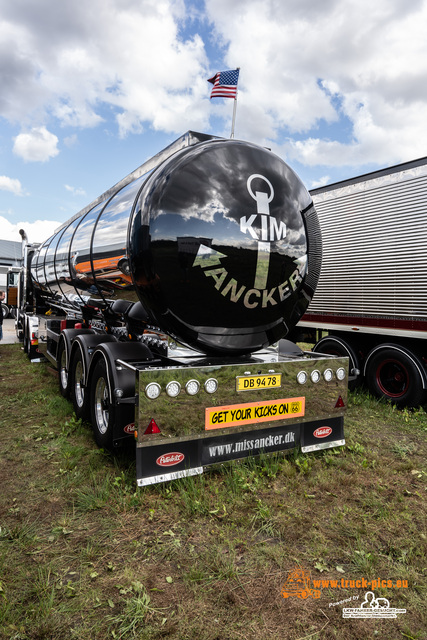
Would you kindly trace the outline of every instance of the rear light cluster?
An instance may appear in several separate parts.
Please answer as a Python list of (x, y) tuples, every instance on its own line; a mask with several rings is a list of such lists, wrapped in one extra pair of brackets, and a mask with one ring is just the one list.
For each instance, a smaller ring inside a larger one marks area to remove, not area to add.
[[(302, 385), (306, 384), (309, 379), (315, 384), (319, 383), (322, 378), (327, 382), (331, 382), (335, 378), (340, 381), (345, 380), (346, 374), (344, 367), (339, 367), (335, 372), (330, 368), (326, 369), (323, 373), (316, 369), (309, 374), (304, 371), (300, 371), (297, 375), (297, 382)], [(183, 389), (188, 396), (194, 396), (198, 394), (202, 388), (202, 384), (197, 379), (191, 379), (186, 382), (184, 386), (179, 382), (175, 380), (168, 382), (165, 387), (164, 391), (170, 398), (174, 398), (180, 395)], [(162, 392), (162, 388), (160, 384), (156, 382), (150, 382), (145, 387), (145, 394), (149, 399), (153, 400), (159, 397)], [(209, 378), (203, 384), (203, 388), (206, 393), (211, 394), (215, 393), (218, 388), (218, 381), (214, 378)]]
[[(297, 382), (302, 385), (307, 383), (309, 377), (313, 383), (316, 384), (321, 380), (322, 374), (316, 369), (309, 374), (304, 371), (300, 371), (297, 375)], [(345, 368), (339, 367), (334, 374), (333, 370), (330, 368), (326, 369), (323, 373), (323, 377), (326, 382), (331, 382), (335, 378), (340, 381), (344, 380), (346, 376)]]
[[(161, 385), (156, 382), (149, 382), (145, 388), (145, 393), (148, 398), (153, 400), (159, 397), (162, 391)], [(187, 395), (194, 396), (198, 394), (202, 387), (200, 382), (195, 379), (190, 379), (185, 384), (184, 389)], [(165, 391), (168, 396), (172, 398), (179, 396), (181, 392), (182, 386), (180, 382), (176, 381), (171, 381), (165, 386)], [(218, 388), (218, 381), (214, 378), (209, 378), (204, 382), (203, 387), (204, 391), (210, 394), (212, 394), (216, 392)]]

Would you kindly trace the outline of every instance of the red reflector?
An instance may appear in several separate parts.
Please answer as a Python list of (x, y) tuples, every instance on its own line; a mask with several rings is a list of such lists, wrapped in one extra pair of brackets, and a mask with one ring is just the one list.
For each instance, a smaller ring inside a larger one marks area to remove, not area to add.
[(147, 428), (144, 433), (144, 435), (152, 434), (161, 433), (161, 432), (156, 423), (154, 419), (151, 419), (151, 420)]
[(340, 395), (336, 403), (335, 408), (341, 408), (345, 407), (345, 405), (341, 396)]
[(66, 329), (66, 320), (61, 320), (60, 325), (60, 330), (62, 331)]
[(82, 329), (82, 323), (78, 322), (80, 323), (75, 323), (74, 328), (77, 329)]

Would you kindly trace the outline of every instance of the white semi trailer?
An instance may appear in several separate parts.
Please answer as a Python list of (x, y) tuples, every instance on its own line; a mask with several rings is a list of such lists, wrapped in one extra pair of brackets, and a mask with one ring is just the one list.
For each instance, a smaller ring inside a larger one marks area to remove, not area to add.
[(314, 351), (349, 356), (351, 385), (364, 380), (372, 392), (399, 405), (415, 406), (427, 402), (427, 157), (310, 191), (319, 217), (323, 243), (322, 267), (317, 289), (307, 311), (297, 326), (298, 337), (316, 341)]

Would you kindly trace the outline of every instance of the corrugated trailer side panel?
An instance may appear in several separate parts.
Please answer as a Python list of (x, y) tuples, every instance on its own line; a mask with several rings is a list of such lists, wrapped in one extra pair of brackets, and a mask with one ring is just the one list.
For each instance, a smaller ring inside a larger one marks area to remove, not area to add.
[(365, 180), (360, 179), (313, 191), (312, 195), (319, 217), (323, 241), (323, 253), (322, 268), (317, 290), (303, 320), (319, 321), (319, 317), (328, 322), (404, 329), (409, 332), (427, 332), (427, 159), (421, 165), (388, 173), (380, 172), (366, 176)]

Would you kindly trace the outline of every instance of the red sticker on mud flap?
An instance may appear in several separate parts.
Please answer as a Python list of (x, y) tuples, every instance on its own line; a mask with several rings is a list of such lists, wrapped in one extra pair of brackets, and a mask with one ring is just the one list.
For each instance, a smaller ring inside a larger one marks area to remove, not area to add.
[(156, 461), (156, 464), (163, 467), (173, 466), (180, 463), (185, 459), (185, 455), (179, 452), (172, 452), (170, 453), (164, 454), (158, 457)]
[(328, 426), (318, 427), (313, 433), (313, 436), (317, 438), (323, 438), (329, 436), (332, 432), (332, 428)]

